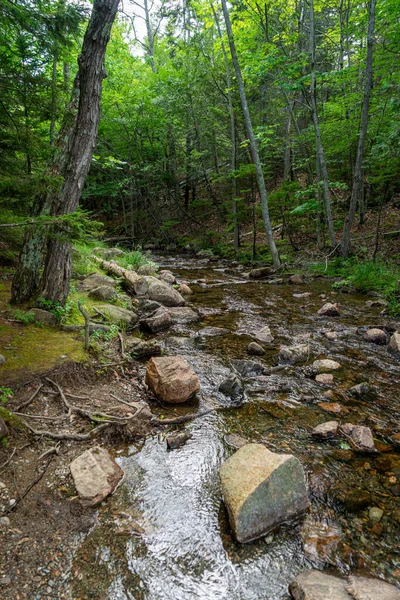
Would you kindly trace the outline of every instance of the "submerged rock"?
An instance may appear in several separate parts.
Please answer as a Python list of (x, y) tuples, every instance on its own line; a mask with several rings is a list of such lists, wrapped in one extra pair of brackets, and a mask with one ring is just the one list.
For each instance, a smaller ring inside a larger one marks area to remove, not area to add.
[(224, 436), (225, 442), (230, 446), (236, 449), (239, 449), (249, 443), (246, 439), (239, 435), (234, 433), (235, 434), (228, 434)]
[(167, 447), (169, 449), (176, 449), (182, 446), (189, 440), (191, 436), (189, 432), (185, 430), (183, 431), (177, 432), (170, 435), (166, 437)]
[(271, 333), (270, 327), (269, 326), (265, 326), (255, 335), (256, 339), (261, 342), (266, 344), (271, 343), (274, 339), (274, 338)]
[(70, 465), (70, 469), (78, 495), (82, 503), (87, 506), (92, 506), (104, 500), (114, 489), (123, 476), (123, 472), (117, 463), (113, 460), (105, 449), (98, 447), (93, 447), (76, 458)]
[(237, 540), (242, 543), (258, 538), (282, 522), (297, 516), (305, 511), (309, 504), (303, 469), (298, 459), (291, 455), (283, 454), (275, 454), (262, 445), (258, 444), (247, 444), (241, 448), (221, 466), (220, 473), (223, 497), (228, 511), (230, 523)]
[(318, 310), (317, 314), (320, 316), (340, 316), (340, 313), (339, 308), (337, 303), (329, 303), (329, 302), (325, 304)]
[(351, 596), (346, 592), (346, 580), (317, 570), (310, 570), (299, 574), (293, 582), (289, 586), (289, 592), (294, 600), (351, 600)]
[(367, 452), (376, 453), (377, 451), (370, 428), (364, 426), (354, 425), (349, 423), (345, 423), (341, 428), (341, 430), (346, 436), (348, 438), (354, 449), (363, 452)]
[(179, 292), (163, 281), (151, 276), (143, 276), (134, 285), (135, 292), (138, 296), (145, 297), (158, 302), (166, 306), (183, 306), (186, 302)]
[(200, 391), (200, 383), (197, 375), (181, 355), (172, 357), (161, 357), (151, 358), (146, 365), (146, 373), (145, 382), (157, 398), (162, 401), (168, 403), (181, 403), (186, 401), (192, 396)]
[(221, 383), (219, 387), (219, 391), (225, 395), (234, 398), (241, 397), (243, 394), (243, 386), (241, 381), (238, 376), (232, 373)]
[(261, 356), (265, 354), (265, 351), (263, 347), (259, 344), (255, 342), (252, 342), (248, 345), (247, 350), (248, 354), (257, 356)]
[(342, 537), (340, 525), (335, 524), (331, 525), (313, 520), (308, 516), (300, 531), (300, 535), (303, 543), (303, 548), (306, 555), (314, 561), (322, 561), (327, 563), (336, 564), (336, 557), (339, 547), (342, 543)]
[(348, 410), (343, 407), (343, 406), (336, 402), (321, 402), (317, 404), (320, 408), (326, 411), (334, 414), (347, 413), (348, 413)]
[(379, 345), (386, 345), (387, 341), (387, 337), (386, 332), (381, 329), (377, 328), (371, 328), (366, 331), (364, 335), (364, 339), (368, 342), (373, 343)]
[(321, 424), (315, 427), (312, 431), (312, 436), (316, 438), (323, 439), (331, 439), (336, 436), (338, 432), (339, 422), (337, 421), (330, 421)]
[(210, 326), (211, 327), (206, 327), (200, 330), (196, 333), (196, 337), (213, 337), (222, 336), (227, 334), (230, 333), (228, 329), (218, 327), (214, 327)]
[(310, 346), (307, 344), (299, 344), (291, 347), (281, 346), (279, 354), (279, 362), (282, 364), (286, 364), (293, 365), (301, 362), (305, 362), (309, 359), (311, 350)]
[(297, 299), (311, 297), (312, 295), (312, 293), (310, 292), (304, 292), (302, 293), (294, 293), (293, 296), (295, 298), (299, 298)]

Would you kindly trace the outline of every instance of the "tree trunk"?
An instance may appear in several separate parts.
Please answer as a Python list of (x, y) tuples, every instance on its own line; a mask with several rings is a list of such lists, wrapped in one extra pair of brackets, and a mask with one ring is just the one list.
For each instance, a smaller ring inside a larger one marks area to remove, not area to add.
[(274, 267), (278, 268), (281, 263), (274, 239), (270, 221), (268, 205), (268, 199), (262, 167), (260, 160), (257, 144), (255, 139), (250, 115), (242, 77), (241, 70), (238, 59), (229, 14), (227, 7), (226, 0), (221, 0), (231, 54), (236, 76), (242, 107), (247, 133), (249, 140), (253, 160), (256, 169), (257, 183), (260, 195), (265, 229)]
[(332, 247), (336, 247), (336, 240), (331, 209), (328, 174), (321, 137), (318, 114), (317, 108), (316, 91), (315, 55), (315, 25), (313, 0), (310, 0), (310, 48), (311, 70), (311, 83), (310, 87), (312, 115), (315, 133), (317, 158), (320, 166), (323, 184), (323, 197), (329, 233)]
[(363, 164), (365, 143), (367, 132), (369, 116), (369, 108), (373, 79), (372, 69), (373, 61), (374, 32), (375, 22), (376, 0), (371, 0), (369, 8), (369, 17), (367, 43), (366, 74), (364, 92), (364, 97), (361, 117), (361, 121), (359, 138), (356, 161), (354, 170), (352, 192), (350, 203), (349, 211), (346, 218), (343, 230), (341, 248), (342, 256), (346, 257), (350, 254), (351, 238), (351, 229), (354, 219), (363, 183)]

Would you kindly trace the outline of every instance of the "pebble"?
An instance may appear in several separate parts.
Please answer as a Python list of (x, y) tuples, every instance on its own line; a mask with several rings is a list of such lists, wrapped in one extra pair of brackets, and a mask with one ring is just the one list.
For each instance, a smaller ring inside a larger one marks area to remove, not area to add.
[(9, 502), (10, 506), (14, 506), (16, 503), (16, 499), (10, 499)]
[(4, 529), (10, 526), (10, 519), (6, 516), (2, 516), (4, 517), (0, 517), (0, 530), (3, 529)]
[(373, 521), (377, 523), (379, 523), (382, 518), (383, 514), (383, 510), (377, 507), (372, 507), (369, 511), (369, 518)]

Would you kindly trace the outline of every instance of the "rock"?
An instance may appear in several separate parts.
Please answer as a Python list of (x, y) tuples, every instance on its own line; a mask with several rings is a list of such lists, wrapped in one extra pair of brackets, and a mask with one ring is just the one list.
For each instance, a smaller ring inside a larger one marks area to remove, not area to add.
[(349, 583), (346, 589), (354, 600), (400, 600), (400, 590), (396, 587), (381, 580), (358, 576), (348, 576)]
[(339, 546), (342, 544), (341, 529), (339, 525), (330, 525), (320, 522), (314, 521), (308, 516), (300, 531), (300, 535), (303, 543), (303, 548), (305, 553), (311, 560), (327, 562), (327, 563), (336, 564), (336, 558)]
[(366, 306), (369, 307), (386, 307), (388, 304), (388, 302), (383, 299), (375, 299), (377, 300), (372, 300), (366, 301)]
[(97, 504), (106, 498), (115, 488), (123, 476), (123, 471), (115, 461), (110, 456), (106, 450), (97, 446), (86, 451), (75, 459), (70, 465), (70, 469), (76, 489), (82, 503), (86, 506), (92, 506)]
[(283, 278), (275, 278), (268, 281), (268, 284), (273, 285), (280, 285), (284, 283), (284, 282)]
[(230, 523), (237, 540), (242, 543), (258, 538), (280, 523), (297, 516), (305, 511), (309, 505), (303, 469), (297, 458), (288, 454), (275, 454), (262, 445), (250, 443), (242, 447), (221, 466), (220, 473), (223, 497), (228, 511)]
[(131, 347), (131, 354), (133, 358), (141, 358), (149, 356), (156, 356), (161, 354), (161, 347), (158, 343), (151, 340), (149, 341), (140, 340)]
[(181, 283), (178, 289), (178, 290), (183, 296), (187, 295), (191, 295), (193, 292), (191, 288), (186, 284), (185, 283)]
[(57, 320), (53, 313), (49, 311), (37, 308), (31, 308), (29, 313), (34, 315), (35, 321), (51, 327), (57, 326)]
[(247, 360), (242, 360), (231, 360), (232, 365), (235, 369), (241, 376), (245, 378), (257, 376), (264, 374), (264, 369), (263, 365), (259, 364), (258, 362)]
[(337, 332), (333, 331), (328, 331), (330, 332), (326, 332), (323, 334), (328, 340), (332, 341), (334, 341), (336, 340), (338, 336)]
[(176, 449), (182, 446), (189, 440), (191, 436), (189, 432), (185, 430), (184, 431), (178, 432), (170, 435), (166, 437), (167, 447), (169, 449)]
[(117, 298), (117, 293), (113, 287), (109, 286), (100, 286), (89, 291), (88, 296), (96, 300), (107, 301), (111, 301)]
[(186, 302), (179, 292), (164, 282), (150, 276), (142, 277), (135, 283), (134, 287), (135, 293), (139, 296), (144, 296), (152, 300), (159, 302), (164, 305), (169, 307), (172, 306), (183, 306)]
[(261, 356), (265, 354), (265, 351), (263, 347), (259, 344), (255, 342), (252, 342), (248, 345), (247, 350), (248, 354), (257, 356)]
[(358, 384), (350, 388), (348, 391), (352, 396), (357, 397), (359, 398), (364, 396), (370, 392), (370, 387), (368, 383), (364, 382), (359, 384)]
[(168, 310), (173, 324), (184, 324), (199, 321), (201, 317), (194, 310), (188, 307), (170, 307)]
[(355, 425), (349, 423), (342, 425), (341, 430), (346, 436), (349, 440), (355, 450), (363, 452), (367, 452), (376, 453), (377, 451), (370, 428), (363, 426)]
[(157, 309), (162, 307), (162, 305), (158, 302), (150, 300), (143, 298), (139, 299), (139, 304), (138, 309), (140, 314), (145, 316), (149, 316), (154, 313)]
[(153, 276), (156, 272), (156, 265), (152, 264), (147, 264), (140, 266), (137, 270), (137, 274), (141, 276)]
[(225, 442), (230, 446), (236, 448), (234, 449), (239, 449), (247, 444), (248, 442), (246, 439), (241, 436), (237, 434), (228, 434), (224, 436)]
[(346, 589), (347, 582), (343, 579), (317, 570), (309, 570), (299, 574), (293, 582), (289, 586), (289, 592), (294, 600), (352, 600)]
[(312, 436), (317, 438), (324, 439), (331, 439), (337, 436), (339, 424), (338, 421), (330, 421), (321, 424), (315, 427), (312, 431)]
[(123, 326), (128, 329), (132, 327), (137, 323), (138, 319), (137, 315), (133, 311), (117, 306), (109, 304), (104, 304), (96, 306), (96, 307), (106, 319), (112, 323)]
[(146, 373), (145, 382), (157, 398), (162, 401), (168, 403), (181, 403), (186, 401), (192, 396), (200, 391), (200, 382), (196, 374), (182, 356), (176, 356), (172, 357), (163, 357), (151, 358), (146, 365)]
[(217, 327), (213, 327), (209, 326), (211, 327), (206, 327), (196, 332), (196, 337), (213, 337), (222, 336), (227, 334), (230, 333), (229, 330), (223, 328)]
[(348, 410), (341, 406), (339, 403), (335, 402), (320, 402), (322, 403), (318, 403), (318, 405), (321, 409), (334, 414), (346, 413), (349, 411)]
[(289, 279), (289, 283), (295, 285), (301, 285), (305, 283), (305, 276), (302, 274), (293, 274)]
[(116, 287), (118, 283), (111, 277), (106, 276), (98, 273), (93, 273), (84, 279), (80, 287), (83, 291), (90, 291), (96, 288), (103, 286)]
[(172, 272), (168, 270), (163, 270), (158, 273), (159, 280), (164, 281), (164, 282), (171, 285), (176, 283), (176, 279)]
[(6, 362), (6, 357), (4, 355), (0, 354), (0, 366), (4, 365)]
[(299, 298), (297, 299), (311, 297), (312, 295), (312, 293), (310, 292), (304, 292), (302, 293), (294, 293), (293, 296), (295, 298)]
[(93, 248), (93, 253), (102, 258), (106, 260), (109, 260), (114, 259), (118, 257), (124, 256), (124, 251), (118, 248)]
[(243, 394), (243, 386), (241, 381), (238, 376), (232, 373), (221, 383), (219, 387), (219, 391), (225, 395), (234, 398), (241, 397)]
[(325, 373), (321, 373), (321, 374), (316, 375), (315, 380), (316, 382), (321, 383), (326, 385), (330, 385), (334, 383), (334, 378), (332, 374)]
[(261, 279), (269, 276), (273, 274), (274, 270), (270, 267), (260, 267), (262, 268), (257, 268), (250, 271), (248, 276), (252, 279)]
[(373, 343), (379, 345), (386, 345), (387, 341), (387, 337), (386, 332), (381, 329), (377, 328), (371, 328), (366, 331), (364, 335), (364, 339), (368, 342)]
[(6, 529), (10, 526), (10, 519), (6, 516), (2, 516), (4, 517), (0, 517), (0, 531)]
[(390, 338), (389, 344), (388, 347), (388, 351), (392, 354), (398, 356), (396, 357), (400, 357), (400, 331), (395, 331)]
[(201, 258), (209, 258), (213, 256), (213, 254), (211, 250), (201, 250), (196, 253), (196, 257)]
[(0, 419), (0, 440), (1, 440), (10, 434), (7, 426), (5, 422), (1, 416)]
[(380, 522), (384, 513), (383, 514), (383, 510), (377, 507), (372, 507), (369, 511), (369, 518), (374, 522)]
[(370, 505), (371, 499), (371, 495), (369, 491), (356, 487), (348, 487), (340, 482), (331, 487), (331, 493), (335, 502), (339, 503), (345, 507), (345, 509), (351, 512), (358, 512)]
[(341, 365), (337, 362), (333, 360), (329, 359), (323, 359), (319, 360), (314, 360), (312, 367), (318, 371), (318, 373), (322, 373), (324, 371), (332, 371), (337, 370), (341, 368)]
[(279, 354), (279, 362), (282, 364), (286, 364), (293, 365), (301, 362), (305, 362), (309, 359), (311, 350), (309, 344), (301, 344), (289, 347), (281, 346)]
[(267, 344), (271, 343), (274, 339), (271, 333), (269, 326), (265, 326), (255, 335), (256, 339), (261, 342)]
[(161, 307), (152, 315), (147, 318), (140, 321), (140, 326), (145, 330), (155, 333), (167, 329), (172, 326), (172, 320), (169, 311), (163, 307)]
[(339, 308), (337, 303), (334, 304), (329, 302), (325, 304), (318, 310), (317, 314), (320, 316), (329, 316), (331, 317), (340, 315)]

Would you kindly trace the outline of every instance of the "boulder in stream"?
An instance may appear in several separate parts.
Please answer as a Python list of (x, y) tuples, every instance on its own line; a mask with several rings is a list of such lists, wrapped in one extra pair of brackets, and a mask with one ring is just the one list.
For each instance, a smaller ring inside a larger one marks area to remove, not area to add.
[(369, 384), (365, 382), (364, 382), (351, 387), (348, 391), (348, 393), (357, 398), (361, 398), (366, 395), (371, 391), (370, 388)]
[(249, 273), (249, 277), (252, 279), (261, 279), (269, 276), (273, 274), (274, 270), (270, 267), (261, 267), (251, 270)]
[(172, 321), (171, 316), (169, 312), (166, 308), (162, 307), (157, 309), (153, 314), (146, 318), (141, 320), (140, 324), (143, 329), (155, 333), (167, 329), (172, 326)]
[(289, 592), (294, 600), (352, 600), (346, 590), (347, 580), (316, 570), (309, 570), (299, 574), (293, 582), (289, 586)]
[(184, 295), (183, 296), (187, 295), (191, 295), (193, 292), (191, 288), (185, 283), (181, 283), (179, 286), (178, 290), (180, 294)]
[(354, 425), (350, 423), (345, 423), (341, 428), (342, 433), (345, 435), (355, 450), (362, 452), (367, 452), (376, 453), (377, 451), (370, 428), (366, 427), (367, 426)]
[(312, 436), (324, 440), (331, 439), (337, 436), (339, 424), (338, 421), (330, 421), (321, 424), (315, 427), (312, 431)]
[(267, 344), (271, 343), (274, 339), (274, 338), (271, 333), (270, 327), (268, 326), (264, 326), (255, 336), (256, 339), (261, 342)]
[(248, 345), (247, 349), (247, 353), (251, 355), (257, 356), (261, 356), (265, 354), (265, 350), (264, 349), (261, 345), (256, 342), (252, 342)]
[(184, 324), (199, 321), (200, 317), (192, 308), (186, 307), (169, 307), (168, 310), (173, 324)]
[(139, 296), (148, 298), (169, 307), (172, 306), (182, 306), (186, 303), (182, 295), (175, 289), (163, 281), (151, 276), (143, 276), (134, 285), (135, 293)]
[(200, 391), (200, 383), (197, 375), (181, 355), (171, 357), (161, 357), (151, 358), (146, 365), (146, 374), (145, 381), (155, 396), (160, 400), (167, 403), (180, 403), (184, 402)]
[(159, 279), (164, 282), (171, 285), (176, 283), (176, 279), (172, 272), (168, 270), (160, 270), (158, 274)]
[(219, 391), (223, 393), (223, 394), (232, 398), (239, 398), (243, 396), (243, 385), (239, 377), (232, 372), (219, 386)]
[(223, 497), (228, 511), (230, 523), (237, 540), (242, 543), (261, 537), (277, 525), (304, 512), (309, 505), (303, 469), (298, 459), (291, 455), (285, 454), (277, 454), (270, 451), (263, 445), (250, 443), (242, 447), (221, 466), (220, 473)]
[(400, 590), (396, 587), (381, 580), (367, 577), (357, 576), (349, 576), (348, 580), (349, 582), (346, 589), (354, 600), (400, 600)]
[(188, 430), (185, 430), (177, 432), (171, 434), (166, 437), (167, 447), (170, 450), (179, 448), (185, 444), (189, 440), (191, 436)]
[(315, 360), (312, 365), (315, 370), (319, 373), (321, 373), (325, 371), (332, 371), (339, 370), (341, 367), (340, 363), (337, 362), (331, 359), (321, 359), (319, 360)]
[(140, 266), (137, 271), (137, 274), (141, 276), (154, 276), (156, 272), (157, 269), (155, 264), (146, 264)]
[(295, 285), (301, 285), (305, 283), (305, 276), (302, 274), (295, 274), (291, 276), (290, 275), (289, 282), (290, 284)]
[(115, 461), (110, 456), (107, 450), (97, 446), (89, 449), (75, 459), (70, 465), (70, 469), (78, 495), (82, 503), (86, 506), (92, 506), (97, 504), (106, 498), (115, 488), (123, 476), (123, 471)]
[(320, 316), (328, 316), (332, 317), (336, 316), (340, 316), (340, 313), (339, 308), (337, 303), (328, 303), (330, 302), (326, 303), (318, 310), (317, 314)]
[(379, 345), (386, 345), (387, 341), (387, 336), (386, 332), (381, 329), (377, 328), (371, 328), (366, 331), (364, 335), (364, 339), (368, 342), (373, 343)]
[(400, 331), (395, 331), (392, 335), (389, 342), (388, 349), (388, 350), (391, 354), (396, 355), (399, 359), (400, 357)]
[(263, 374), (265, 370), (262, 364), (251, 360), (246, 360), (236, 359), (231, 361), (232, 365), (235, 369), (242, 377), (247, 378), (256, 377)]
[(310, 346), (307, 344), (298, 344), (290, 347), (286, 346), (281, 346), (279, 354), (279, 363), (284, 364), (294, 365), (298, 363), (305, 362), (309, 359), (311, 350)]
[(161, 355), (161, 348), (160, 344), (155, 341), (151, 340), (135, 340), (135, 342), (131, 344), (129, 349), (133, 358), (137, 359), (140, 358)]

